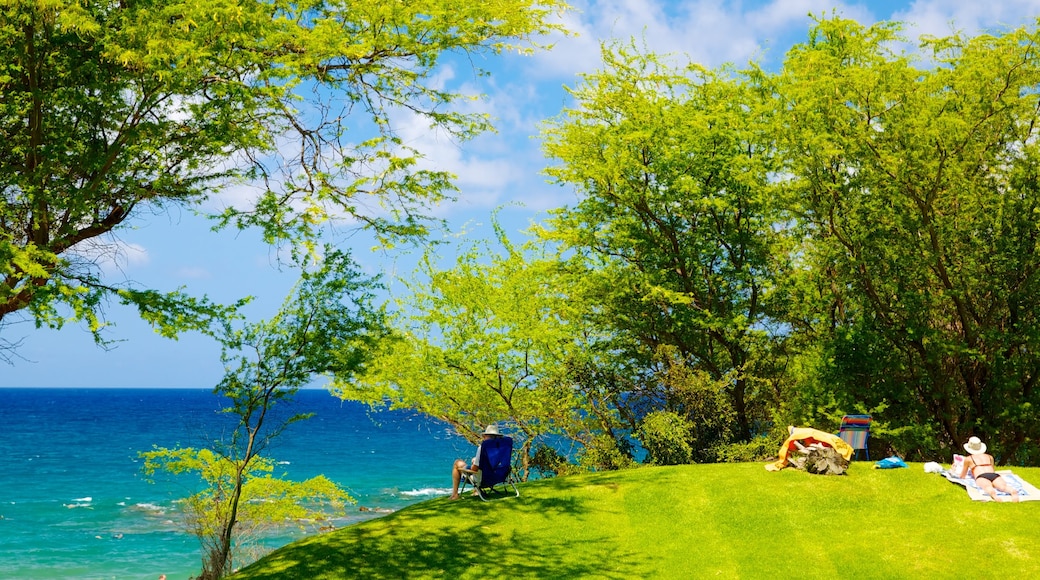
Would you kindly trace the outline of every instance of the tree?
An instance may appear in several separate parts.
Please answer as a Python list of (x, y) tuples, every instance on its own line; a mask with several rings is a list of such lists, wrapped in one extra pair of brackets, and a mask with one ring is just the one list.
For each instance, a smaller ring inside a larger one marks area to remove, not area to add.
[[(181, 505), (187, 529), (200, 540), (203, 553), (202, 570), (197, 579), (202, 580), (224, 577), (235, 567), (247, 564), (263, 555), (261, 542), (274, 527), (285, 526), (289, 522), (301, 522), (300, 527), (314, 532), (314, 526), (302, 524), (309, 521), (315, 525), (325, 524), (330, 518), (344, 515), (346, 504), (355, 502), (350, 495), (331, 481), (321, 475), (302, 481), (292, 481), (274, 476), (275, 462), (266, 457), (255, 456), (245, 465), (207, 448), (157, 449), (142, 453), (145, 477), (153, 479), (161, 472), (178, 475), (197, 476), (204, 486), (202, 490), (184, 499)], [(233, 521), (233, 544), (229, 545), (223, 569), (219, 569), (225, 532)], [(235, 492), (236, 485), (240, 487), (240, 499), (232, 519), (230, 498)]]
[(569, 354), (580, 347), (581, 337), (567, 312), (571, 308), (563, 289), (555, 285), (555, 261), (528, 259), (522, 250), (511, 245), (499, 229), (500, 253), (478, 244), (460, 255), (453, 269), (438, 271), (428, 255), (422, 266), (423, 281), (411, 285), (412, 294), (400, 302), (395, 324), (395, 339), (386, 341), (355, 378), (335, 381), (333, 389), (338, 396), (379, 406), (410, 408), (446, 422), (476, 444), (487, 424), (506, 422), (521, 435), (519, 455), (525, 477), (535, 448), (550, 434), (571, 434), (581, 421), (580, 408), (572, 391), (554, 379)]
[(1040, 372), (1040, 253), (1037, 224), (1040, 208), (1037, 181), (1040, 153), (1037, 137), (1040, 32), (1035, 27), (973, 37), (921, 38), (924, 63), (898, 51), (899, 26), (887, 23), (866, 27), (845, 19), (819, 19), (806, 42), (790, 50), (780, 75), (761, 75), (762, 86), (775, 96), (779, 122), (776, 132), (790, 180), (788, 205), (795, 213), (804, 242), (798, 253), (805, 316), (790, 319), (797, 330), (817, 336), (825, 381), (839, 406), (884, 410), (883, 420), (904, 430), (892, 440), (904, 454), (955, 449), (971, 434), (986, 436), (1006, 461), (1036, 461), (1040, 456), (1040, 426), (1035, 420)]
[[(539, 235), (558, 244), (588, 264), (603, 327), (624, 340), (641, 378), (668, 377), (657, 351), (668, 346), (682, 365), (708, 374), (713, 382), (724, 382), (735, 413), (732, 431), (740, 439), (750, 439), (757, 421), (768, 418), (758, 380), (774, 337), (767, 330), (775, 322), (769, 300), (774, 273), (773, 255), (778, 214), (770, 202), (773, 146), (762, 122), (763, 111), (753, 87), (724, 70), (710, 72), (696, 65), (677, 70), (662, 63), (658, 57), (618, 44), (603, 48), (605, 70), (585, 76), (582, 85), (572, 91), (579, 105), (545, 126), (545, 152), (558, 163), (546, 171), (559, 183), (576, 187), (582, 199), (574, 206), (556, 210)], [(679, 411), (680, 399), (667, 383), (659, 383), (646, 410)]]
[(361, 279), (352, 269), (349, 255), (330, 250), (318, 268), (306, 270), (291, 295), (274, 318), (236, 328), (232, 320), (225, 320), (218, 337), (223, 347), (222, 359), (228, 372), (214, 390), (230, 402), (225, 411), (233, 420), (232, 429), (209, 448), (157, 449), (143, 453), (145, 474), (152, 476), (157, 472), (197, 474), (206, 486), (186, 501), (188, 524), (203, 544), (203, 580), (222, 578), (233, 568), (235, 539), (240, 530), (289, 519), (324, 517), (323, 509), (341, 510), (344, 502), (352, 501), (348, 494), (322, 476), (299, 483), (272, 477), (274, 462), (261, 455), (272, 440), (295, 422), (309, 418), (309, 414), (277, 415), (274, 407), (290, 400), (299, 388), (310, 383), (315, 376), (347, 376), (354, 372), (385, 333), (382, 314), (369, 306), (373, 282)]
[(14, 313), (27, 313), (37, 324), (58, 327), (69, 321), (84, 321), (102, 342), (103, 302), (110, 297), (134, 306), (164, 334), (204, 329), (230, 312), (179, 291), (165, 293), (105, 280), (92, 260), (112, 247), (116, 234), (133, 220), (177, 206), (196, 207), (228, 186), (245, 183), (259, 189), (254, 204), (226, 207), (219, 224), (261, 228), (268, 242), (291, 241), (306, 249), (331, 219), (368, 228), (386, 244), (423, 235), (429, 224), (421, 210), (454, 192), (448, 173), (417, 168), (418, 153), (397, 139), (391, 118), (402, 111), (428, 120), (432, 127), (464, 140), (490, 128), (485, 116), (461, 112), (453, 105), (468, 95), (440, 87), (430, 78), (446, 56), (524, 50), (536, 36), (558, 28), (549, 18), (566, 7), (560, 0), (412, 0), (405, 2), (322, 0), (212, 0), (202, 3), (179, 0), (0, 0), (0, 255), (0, 323)]

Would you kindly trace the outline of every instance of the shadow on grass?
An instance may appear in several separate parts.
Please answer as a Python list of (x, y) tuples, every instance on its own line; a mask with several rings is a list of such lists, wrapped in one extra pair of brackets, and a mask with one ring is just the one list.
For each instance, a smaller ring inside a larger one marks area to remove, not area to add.
[(262, 561), (263, 567), (249, 567), (234, 577), (244, 579), (267, 578), (415, 578), (457, 576), (464, 578), (493, 577), (563, 578), (586, 577), (626, 579), (639, 576), (644, 563), (642, 555), (619, 553), (607, 530), (584, 530), (581, 539), (561, 543), (557, 535), (524, 531), (548, 529), (563, 518), (580, 521), (588, 509), (583, 500), (566, 497), (565, 488), (557, 483), (553, 497), (543, 498), (534, 493), (538, 486), (521, 488), (522, 498), (501, 497), (485, 503), (474, 497), (457, 501), (435, 500), (412, 506), (390, 515), (287, 546), (269, 555)]

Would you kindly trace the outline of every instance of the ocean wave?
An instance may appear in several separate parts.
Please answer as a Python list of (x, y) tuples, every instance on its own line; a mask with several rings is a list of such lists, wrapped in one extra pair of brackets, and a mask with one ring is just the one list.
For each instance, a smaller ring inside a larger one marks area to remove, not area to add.
[(133, 509), (147, 512), (154, 515), (160, 515), (165, 514), (167, 510), (162, 506), (151, 503), (143, 502), (134, 504)]
[[(186, 578), (198, 572), (198, 544), (188, 532), (185, 497), (204, 484), (192, 476), (163, 475), (150, 481), (142, 475), (136, 451), (190, 440), (205, 440), (224, 429), (226, 416), (218, 411), (227, 403), (208, 389), (0, 389), (0, 418), (6, 433), (20, 433), (18, 440), (0, 434), (0, 444), (9, 459), (0, 473), (0, 556), (0, 578), (128, 578), (148, 576), (147, 570), (164, 570), (169, 578)], [(345, 404), (318, 389), (299, 393), (300, 412), (317, 412), (315, 420), (301, 421), (279, 439), (276, 471), (301, 471), (296, 477), (308, 477), (313, 466), (354, 495), (359, 503), (335, 520), (336, 528), (383, 515), (387, 509), (398, 510), (416, 502), (449, 496), (450, 490), (432, 489), (451, 484), (446, 472), (452, 457), (472, 455), (473, 446), (447, 429), (443, 423), (398, 411), (370, 413), (367, 405)], [(268, 545), (275, 548), (302, 535), (295, 523), (288, 523)], [(77, 440), (77, 452), (90, 460), (66, 463), (68, 440)], [(335, 446), (314, 445), (314, 441), (337, 441)], [(102, 494), (84, 503), (84, 492)], [(156, 408), (162, 410), (162, 421), (155, 421)], [(328, 526), (327, 521), (303, 527)], [(112, 548), (95, 545), (112, 542)]]
[(451, 490), (447, 488), (423, 488), (419, 489), (414, 489), (410, 491), (400, 491), (401, 495), (412, 497), (416, 497), (435, 496), (439, 495), (450, 494)]

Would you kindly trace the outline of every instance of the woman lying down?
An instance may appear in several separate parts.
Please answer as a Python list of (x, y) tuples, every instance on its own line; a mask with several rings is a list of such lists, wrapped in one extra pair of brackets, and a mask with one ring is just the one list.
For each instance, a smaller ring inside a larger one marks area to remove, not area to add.
[(999, 501), (997, 497), (997, 491), (1010, 494), (1013, 502), (1019, 502), (1018, 491), (1010, 487), (1002, 476), (995, 472), (993, 457), (986, 453), (987, 447), (979, 438), (973, 436), (963, 446), (968, 454), (960, 466), (959, 473), (955, 474), (957, 478), (964, 478), (965, 474), (970, 470), (975, 481), (979, 488), (986, 493), (995, 501)]

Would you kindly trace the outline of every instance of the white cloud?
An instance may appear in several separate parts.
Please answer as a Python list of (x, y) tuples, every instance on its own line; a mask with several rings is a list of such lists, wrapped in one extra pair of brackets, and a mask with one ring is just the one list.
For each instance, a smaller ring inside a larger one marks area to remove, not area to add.
[(542, 172), (547, 163), (540, 151), (539, 123), (572, 104), (562, 85), (577, 85), (577, 74), (601, 69), (600, 42), (612, 38), (626, 42), (633, 37), (638, 46), (655, 52), (671, 54), (684, 62), (687, 57), (713, 67), (726, 62), (743, 63), (763, 50), (762, 37), (807, 31), (810, 11), (821, 12), (831, 5), (823, 0), (779, 0), (745, 10), (709, 1), (683, 3), (637, 0), (591, 0), (575, 2), (577, 10), (564, 15), (563, 22), (577, 36), (554, 36), (555, 49), (531, 57), (509, 56), (486, 84), (487, 98), (476, 105), (494, 116), (499, 132), (462, 145), (441, 140), (417, 120), (408, 131), (408, 144), (427, 153), (426, 166), (456, 173), (462, 193), (459, 202), (443, 210), (444, 215), (500, 206), (512, 202), (520, 203), (531, 214), (574, 202), (573, 191), (547, 184)]
[[(1014, 0), (985, 4), (947, 0), (920, 0), (912, 4), (818, 0), (720, 1), (714, 0), (574, 0), (575, 10), (562, 15), (562, 22), (575, 36), (554, 35), (555, 49), (535, 52), (534, 56), (505, 55), (476, 63), (492, 70), (491, 78), (469, 77), (466, 57), (443, 65), (429, 82), (435, 88), (474, 94), (486, 93), (484, 98), (456, 104), (464, 111), (490, 113), (499, 131), (462, 144), (429, 126), (429, 120), (406, 110), (396, 111), (392, 125), (405, 144), (422, 152), (421, 168), (452, 172), (461, 191), (458, 202), (435, 209), (435, 214), (447, 218), (518, 201), (533, 212), (570, 202), (572, 194), (546, 184), (541, 173), (547, 162), (539, 152), (538, 124), (572, 103), (561, 86), (578, 84), (577, 74), (601, 69), (600, 43), (607, 39), (634, 40), (641, 48), (673, 56), (677, 64), (690, 60), (712, 68), (728, 62), (741, 66), (751, 59), (779, 62), (792, 43), (803, 41), (812, 23), (809, 14), (828, 15), (834, 12), (867, 23), (883, 18), (909, 21), (907, 33), (913, 39), (920, 33), (949, 34), (951, 20), (968, 32), (1005, 22), (1020, 23), (1029, 15), (1040, 13), (1040, 0)], [(255, 201), (259, 188), (242, 185), (225, 188), (218, 201), (242, 209)], [(366, 210), (383, 216), (384, 211), (369, 200), (358, 200), (371, 206)], [(283, 154), (291, 154), (290, 144), (283, 142), (277, 145)]]
[(752, 59), (781, 59), (791, 43), (803, 40), (812, 22), (809, 15), (829, 15), (833, 13), (868, 24), (881, 19), (905, 21), (913, 39), (923, 33), (946, 36), (954, 29), (972, 33), (1032, 22), (1040, 12), (1040, 0), (1004, 0), (997, 2), (954, 0), (918, 0), (913, 3), (817, 0), (774, 0), (763, 2), (700, 0), (684, 2), (665, 0), (575, 0), (575, 9), (561, 20), (576, 36), (554, 36), (555, 47), (552, 51), (536, 53), (528, 70), (532, 78), (555, 77), (569, 83), (576, 73), (597, 71), (601, 66), (600, 42), (610, 39), (635, 40), (655, 53), (688, 55), (693, 61), (712, 68), (728, 62), (742, 65)]
[[(561, 21), (577, 36), (555, 35), (552, 51), (535, 53), (533, 57), (507, 57), (523, 72), (507, 77), (493, 76), (489, 101), (490, 109), (502, 122), (500, 135), (469, 144), (430, 157), (431, 164), (442, 164), (458, 174), (465, 198), (487, 196), (484, 201), (518, 201), (537, 211), (574, 201), (569, 190), (546, 186), (540, 174), (547, 162), (540, 154), (538, 140), (529, 138), (537, 133), (538, 121), (558, 113), (570, 100), (558, 88), (564, 84), (575, 86), (578, 74), (601, 69), (600, 43), (606, 39), (633, 40), (640, 46), (659, 54), (670, 54), (712, 67), (731, 62), (740, 67), (751, 59), (779, 62), (792, 44), (804, 41), (813, 21), (810, 15), (827, 16), (833, 13), (868, 24), (885, 18), (920, 22), (907, 27), (914, 37), (921, 32), (946, 33), (950, 19), (969, 32), (1009, 22), (1020, 25), (1040, 13), (1040, 0), (1013, 0), (987, 3), (952, 0), (917, 1), (913, 3), (815, 0), (777, 0), (753, 2), (705, 0), (687, 1), (653, 0), (574, 0), (575, 11), (566, 14)], [(503, 167), (493, 161), (495, 154), (508, 161), (510, 183), (498, 183), (493, 190), (487, 189), (491, 182), (481, 181), (487, 170)], [(492, 151), (483, 145), (494, 142), (504, 143), (507, 151)], [(555, 94), (560, 94), (559, 102), (550, 102)], [(470, 185), (485, 187), (472, 191)]]
[(1012, 28), (1035, 22), (1040, 12), (1040, 0), (963, 1), (959, 0), (917, 0), (911, 4), (909, 8), (896, 14), (896, 19), (904, 21), (908, 24), (907, 32), (914, 39), (923, 34), (938, 36), (946, 36), (959, 31), (968, 34)]
[(693, 2), (671, 2), (664, 0), (585, 0), (574, 2), (577, 10), (565, 16), (563, 22), (576, 36), (555, 38), (555, 48), (550, 53), (537, 53), (531, 75), (567, 78), (582, 72), (591, 72), (600, 68), (600, 43), (610, 39), (626, 41), (633, 39), (655, 53), (685, 55), (694, 61), (709, 67), (715, 67), (728, 62), (742, 64), (761, 55), (767, 50), (780, 56), (786, 48), (779, 43), (793, 34), (801, 34), (807, 31), (810, 23), (809, 14), (825, 14), (836, 8), (845, 16), (862, 19), (868, 14), (864, 8), (823, 0), (775, 0), (763, 3), (721, 2), (710, 0), (701, 0)]

